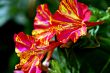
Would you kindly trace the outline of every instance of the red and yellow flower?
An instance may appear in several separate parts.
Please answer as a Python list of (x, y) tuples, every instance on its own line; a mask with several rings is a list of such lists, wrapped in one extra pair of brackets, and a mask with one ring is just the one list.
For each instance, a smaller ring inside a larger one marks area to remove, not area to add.
[[(86, 35), (87, 31), (87, 27), (90, 26), (94, 26), (103, 22), (89, 22), (89, 19), (91, 15), (91, 11), (89, 10), (87, 5), (86, 5), (82, 3), (76, 1), (78, 0), (61, 0), (59, 7), (59, 9), (54, 13), (56, 14), (51, 14), (51, 13), (48, 8), (48, 6), (47, 4), (43, 4), (39, 6), (38, 7), (36, 12), (37, 12), (35, 17), (34, 24), (34, 29), (32, 32), (32, 36), (27, 35), (22, 32), (19, 33), (14, 35), (14, 40), (16, 44), (16, 46), (15, 50), (17, 54), (20, 58), (20, 63), (16, 65), (15, 69), (18, 69), (14, 72), (17, 73), (23, 73), (21, 72), (28, 73), (41, 73), (42, 71), (42, 64), (48, 66), (49, 61), (55, 48), (60, 45), (63, 44), (67, 43), (70, 39), (71, 40), (75, 43), (79, 38), (80, 37)], [(58, 38), (55, 40), (52, 39), (56, 36)], [(46, 58), (43, 56), (47, 55), (47, 57)], [(42, 62), (43, 59), (45, 59), (43, 63)], [(54, 41), (58, 40), (57, 41), (57, 42)], [(21, 71), (16, 71), (19, 70)]]
[[(51, 14), (48, 8), (47, 4), (40, 5), (37, 10), (37, 13), (35, 18), (34, 27), (33, 34), (36, 35), (41, 34), (49, 39), (50, 38), (51, 38), (55, 35), (57, 35), (57, 39), (59, 42), (66, 43), (70, 40), (73, 40), (71, 41), (76, 42), (80, 36), (86, 35), (87, 31), (87, 27), (90, 26), (94, 26), (98, 24), (100, 24), (103, 22), (88, 22), (90, 18), (91, 14), (91, 12), (88, 8), (88, 6), (82, 3), (76, 1), (78, 0), (61, 0), (59, 7), (59, 8), (55, 13), (54, 15)], [(45, 34), (50, 34), (47, 36), (45, 36)]]
[[(100, 22), (88, 22), (89, 19), (91, 15), (91, 11), (89, 10), (87, 5), (86, 5), (82, 3), (76, 1), (78, 0), (61, 0), (59, 7), (59, 8), (53, 16), (53, 24), (55, 24), (61, 28), (60, 32), (57, 33), (57, 37), (58, 41), (62, 42), (63, 43), (67, 43), (69, 39), (70, 40), (73, 40), (71, 41), (76, 42), (80, 36), (86, 35), (87, 31), (87, 26), (92, 26), (102, 23)], [(59, 30), (58, 28), (57, 30)]]
[(46, 62), (48, 63), (51, 57), (53, 51), (55, 47), (56, 47), (61, 44), (59, 42), (55, 42), (53, 41), (49, 43), (49, 46), (43, 47), (45, 46), (38, 48), (37, 47), (38, 45), (36, 44), (39, 44), (36, 40), (34, 36), (30, 36), (25, 34), (22, 32), (21, 31), (18, 35), (16, 34), (14, 35), (14, 39), (16, 44), (16, 48), (15, 50), (17, 54), (20, 58), (20, 63), (16, 65), (15, 69), (16, 69), (20, 70), (19, 69), (25, 73), (40, 73), (42, 72), (41, 68), (42, 70), (41, 66), (41, 62), (43, 58), (44, 60), (44, 57), (47, 53), (47, 56), (45, 60), (45, 62)]

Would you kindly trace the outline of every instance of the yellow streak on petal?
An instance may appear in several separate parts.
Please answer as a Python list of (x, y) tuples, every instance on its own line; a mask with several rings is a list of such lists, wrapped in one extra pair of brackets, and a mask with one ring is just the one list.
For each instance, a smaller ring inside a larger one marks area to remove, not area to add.
[(24, 64), (27, 62), (27, 59), (21, 59), (21, 63)]
[(42, 33), (43, 32), (45, 31), (42, 29), (36, 29), (38, 30), (33, 30), (32, 33), (32, 35), (38, 35)]
[(50, 23), (52, 22), (48, 20), (42, 21), (40, 21), (36, 16), (35, 19), (34, 25), (39, 25), (46, 26), (50, 25), (45, 23)]
[(18, 57), (20, 57), (21, 52), (16, 48), (15, 47), (15, 52), (16, 52)]
[(38, 60), (35, 65), (38, 66), (40, 63), (38, 56), (37, 58)]
[[(67, 3), (65, 3), (67, 7), (65, 7), (62, 3), (59, 8), (61, 10), (57, 12), (60, 12), (60, 14), (64, 14), (65, 15), (73, 18), (74, 19), (80, 20), (80, 18), (76, 15), (78, 14), (75, 14), (72, 10), (72, 8), (71, 10)], [(70, 12), (69, 13), (69, 11), (70, 11)]]
[(23, 42), (22, 42), (21, 38), (17, 35), (16, 39), (15, 40), (15, 41), (23, 44), (23, 45), (27, 45)]

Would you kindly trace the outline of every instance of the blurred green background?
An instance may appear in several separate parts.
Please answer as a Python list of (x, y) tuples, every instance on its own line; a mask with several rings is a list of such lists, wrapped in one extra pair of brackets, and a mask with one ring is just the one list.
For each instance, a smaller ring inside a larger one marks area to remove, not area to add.
[[(105, 22), (103, 25), (101, 25), (93, 27), (88, 28), (88, 34), (85, 36), (80, 38), (77, 43), (71, 45), (71, 47), (67, 48), (59, 48), (55, 49), (52, 60), (50, 66), (51, 68), (50, 73), (109, 73), (110, 71), (110, 7), (109, 9), (110, 4), (110, 0), (79, 0), (77, 1), (82, 2), (88, 5), (90, 10), (94, 13), (93, 14), (91, 17), (90, 21), (99, 21), (101, 20)], [(22, 31), (30, 35), (33, 28), (34, 18), (36, 14), (36, 8), (39, 4), (48, 3), (50, 11), (54, 14), (54, 12), (58, 9), (59, 1), (57, 0), (0, 0), (0, 57), (1, 55), (0, 62), (0, 73), (13, 73), (14, 67), (18, 62), (19, 64), (19, 59), (16, 54), (14, 50), (15, 50), (15, 45), (13, 40), (13, 36), (14, 34), (19, 32)]]

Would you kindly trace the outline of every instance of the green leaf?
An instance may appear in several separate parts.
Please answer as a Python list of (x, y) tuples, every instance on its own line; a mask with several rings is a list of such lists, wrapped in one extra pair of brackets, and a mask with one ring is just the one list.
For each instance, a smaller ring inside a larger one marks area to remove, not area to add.
[(58, 63), (57, 61), (53, 60), (52, 59), (51, 64), (52, 70), (50, 70), (50, 73), (62, 73), (60, 68), (61, 68)]

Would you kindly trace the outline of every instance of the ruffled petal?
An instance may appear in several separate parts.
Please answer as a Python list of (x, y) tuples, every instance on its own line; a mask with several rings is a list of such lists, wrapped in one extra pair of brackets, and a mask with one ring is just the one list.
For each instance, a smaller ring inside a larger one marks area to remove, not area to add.
[(31, 36), (27, 35), (22, 32), (18, 33), (20, 34), (15, 34), (14, 36), (14, 40), (16, 44), (15, 48), (16, 47), (17, 50), (18, 48), (18, 51), (23, 52), (30, 49), (32, 45), (34, 42), (34, 38)]
[(75, 43), (79, 38), (80, 37), (86, 35), (87, 31), (87, 29), (86, 25), (83, 25), (83, 26), (76, 30), (72, 32), (71, 37), (70, 35), (71, 40)]
[(78, 2), (78, 11), (80, 18), (84, 21), (88, 21), (90, 19), (91, 13), (91, 12), (88, 8), (88, 6), (83, 3)]
[(62, 21), (65, 22), (76, 22), (76, 20), (80, 20), (78, 13), (77, 9), (78, 11), (77, 4), (77, 0), (62, 0), (60, 3), (59, 8), (55, 14), (54, 14), (53, 18), (56, 20)]
[[(48, 46), (49, 46), (50, 39), (51, 41), (52, 39), (56, 33), (56, 31), (47, 29), (48, 30), (43, 29), (45, 30), (42, 29), (38, 29), (40, 30), (33, 30), (32, 35), (35, 36), (35, 37), (37, 48), (42, 48)], [(38, 31), (43, 31), (41, 32)]]
[(41, 4), (43, 5), (39, 5), (36, 11), (37, 12), (34, 20), (34, 27), (35, 29), (46, 28), (50, 26), (51, 26), (51, 14), (48, 8), (48, 5), (46, 4)]
[(62, 31), (57, 35), (58, 41), (59, 41), (63, 43), (67, 43), (70, 39), (75, 43), (78, 39), (79, 37), (85, 35), (87, 30), (86, 26), (84, 25), (78, 28), (71, 29), (67, 29)]

